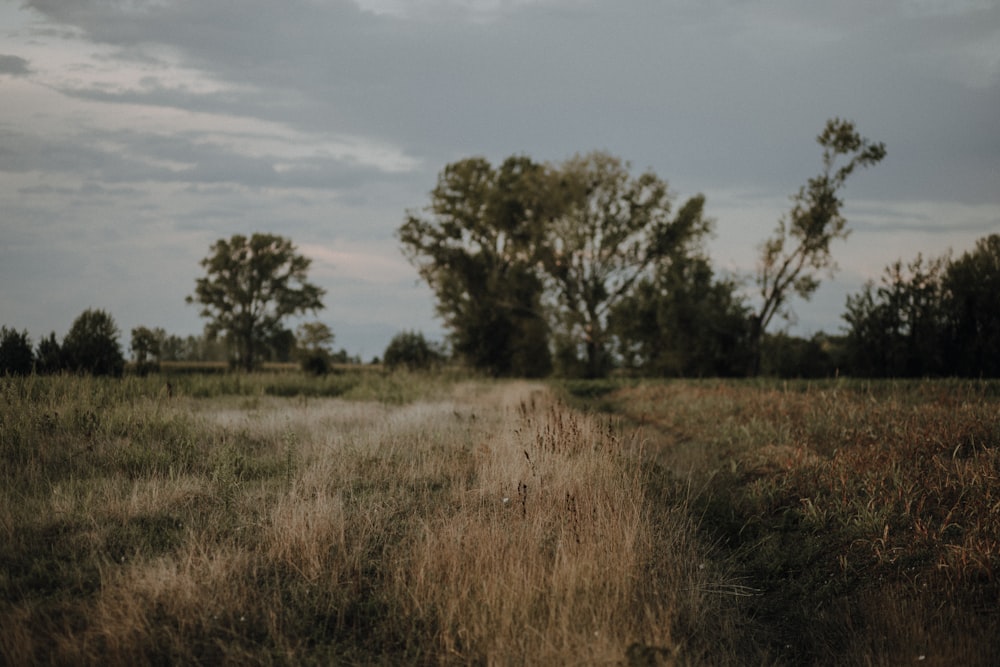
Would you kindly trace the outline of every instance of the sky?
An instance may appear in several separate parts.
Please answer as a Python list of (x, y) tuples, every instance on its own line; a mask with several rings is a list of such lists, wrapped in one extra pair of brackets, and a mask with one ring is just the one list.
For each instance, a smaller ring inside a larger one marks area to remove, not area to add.
[(328, 291), (318, 318), (334, 329), (336, 346), (367, 359), (380, 355), (395, 332), (416, 329), (437, 340), (444, 336), (432, 294), (402, 254), (395, 234), (408, 211), (421, 211), (446, 164), (477, 155), (498, 163), (512, 154), (557, 163), (577, 154), (603, 149), (668, 181), (678, 203), (701, 192), (716, 226), (709, 252), (718, 271), (751, 277), (760, 243), (769, 236), (797, 190), (822, 168), (815, 138), (830, 117), (852, 120), (864, 136), (887, 145), (883, 163), (852, 175), (843, 193), (851, 236), (832, 248), (839, 267), (810, 302), (795, 301), (791, 333), (841, 332), (845, 299), (895, 260), (969, 251), (977, 239), (1000, 230), (1000, 0), (845, 0), (837, 3), (794, 0), (154, 0), (0, 0), (0, 323), (39, 338), (53, 331), (61, 338), (85, 308), (103, 308), (115, 318), (127, 349), (131, 328), (143, 325), (185, 336), (203, 331), (197, 306), (186, 304), (212, 242), (235, 234), (274, 233), (290, 238), (311, 261), (310, 279)]

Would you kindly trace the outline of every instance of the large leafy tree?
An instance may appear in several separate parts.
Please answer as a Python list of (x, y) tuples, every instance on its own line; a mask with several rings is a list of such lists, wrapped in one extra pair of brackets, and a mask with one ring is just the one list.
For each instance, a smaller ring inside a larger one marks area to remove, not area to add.
[(62, 359), (67, 369), (80, 373), (99, 375), (122, 376), (124, 369), (125, 361), (119, 339), (120, 332), (112, 316), (101, 309), (87, 309), (73, 323), (62, 344)]
[(483, 158), (469, 158), (446, 166), (430, 195), (431, 201), (423, 215), (410, 211), (398, 233), (404, 252), (437, 296), (437, 311), (449, 329), (453, 351), (474, 367), (496, 375), (545, 376), (551, 369), (546, 318), (542, 309), (543, 282), (537, 267), (542, 260), (545, 229), (561, 210), (557, 175), (548, 167), (521, 156), (512, 156), (496, 168)]
[(755, 284), (759, 290), (760, 304), (751, 317), (751, 338), (754, 354), (754, 373), (760, 368), (760, 344), (765, 331), (776, 315), (792, 316), (787, 303), (792, 294), (809, 300), (820, 284), (819, 276), (836, 268), (830, 249), (831, 242), (848, 237), (847, 221), (841, 214), (843, 202), (838, 194), (855, 168), (875, 165), (884, 158), (886, 151), (883, 143), (873, 143), (859, 134), (851, 122), (835, 118), (828, 121), (817, 141), (823, 149), (823, 169), (794, 195), (790, 212), (780, 220), (772, 236), (761, 245)]
[(277, 235), (256, 233), (251, 238), (237, 234), (228, 239), (219, 239), (211, 248), (211, 253), (200, 262), (207, 274), (197, 280), (195, 293), (187, 297), (188, 303), (198, 303), (202, 306), (201, 315), (209, 319), (206, 329), (209, 338), (224, 334), (231, 345), (237, 363), (247, 371), (253, 370), (258, 354), (270, 344), (285, 337), (287, 330), (282, 326), (285, 318), (297, 314), (322, 309), (323, 289), (307, 281), (307, 274), (311, 260), (300, 254), (290, 240)]
[(628, 164), (603, 151), (572, 158), (563, 164), (560, 173), (564, 210), (547, 228), (545, 260), (554, 296), (554, 319), (558, 332), (557, 343), (565, 360), (579, 357), (584, 375), (591, 377), (603, 376), (611, 365), (608, 317), (612, 310), (653, 267), (702, 237), (709, 229), (709, 223), (703, 215), (704, 199), (701, 195), (690, 198), (671, 219), (672, 199), (666, 183), (649, 170), (634, 178), (630, 173)]

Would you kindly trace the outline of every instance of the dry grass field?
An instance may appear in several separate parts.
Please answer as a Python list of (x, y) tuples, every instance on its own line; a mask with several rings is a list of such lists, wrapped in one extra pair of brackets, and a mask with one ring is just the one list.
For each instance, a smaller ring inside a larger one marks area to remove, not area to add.
[(364, 380), (309, 380), (309, 389), (294, 390), (300, 379), (265, 375), (202, 377), (128, 377), (120, 381), (69, 377), (3, 379), (0, 407), (0, 662), (7, 664), (734, 664), (743, 640), (737, 604), (743, 589), (709, 561), (681, 495), (651, 482), (639, 443), (611, 420), (570, 410), (545, 385), (370, 374)]
[(647, 451), (664, 476), (692, 486), (689, 508), (697, 514), (702, 539), (718, 546), (716, 557), (756, 591), (742, 612), (755, 626), (753, 644), (778, 664), (895, 665), (1000, 665), (1000, 383), (955, 381), (865, 382), (841, 380), (799, 383), (698, 381), (576, 387), (576, 393), (594, 396), (587, 404), (617, 414), (641, 430)]
[(313, 378), (294, 374), (129, 376), (122, 380), (36, 377), (0, 380), (0, 665), (69, 664), (780, 665), (994, 665), (1000, 659), (1000, 384), (977, 382), (623, 382), (548, 384), (373, 372)]

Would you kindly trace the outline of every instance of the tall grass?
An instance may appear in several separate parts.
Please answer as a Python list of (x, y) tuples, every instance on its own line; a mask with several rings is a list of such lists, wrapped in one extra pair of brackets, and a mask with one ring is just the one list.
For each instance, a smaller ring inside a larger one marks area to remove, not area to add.
[(1000, 661), (1000, 383), (945, 381), (893, 382), (671, 382), (626, 386), (603, 396), (603, 406), (644, 427), (651, 457), (699, 490), (689, 506), (699, 514), (703, 534), (723, 545), (727, 563), (763, 593), (751, 599), (751, 612), (763, 625), (760, 637), (778, 662), (789, 664), (895, 665), (918, 661), (924, 664), (992, 665)]
[[(420, 376), (370, 374), (364, 378), (314, 379), (269, 376), (155, 376), (117, 381), (69, 377), (4, 379), (0, 393), (0, 662), (8, 664), (373, 664), (742, 664), (735, 652), (741, 598), (729, 572), (712, 565), (696, 538), (682, 489), (636, 457), (642, 443), (607, 419), (584, 416), (561, 405), (544, 386)], [(345, 384), (337, 399), (328, 394), (337, 381)]]

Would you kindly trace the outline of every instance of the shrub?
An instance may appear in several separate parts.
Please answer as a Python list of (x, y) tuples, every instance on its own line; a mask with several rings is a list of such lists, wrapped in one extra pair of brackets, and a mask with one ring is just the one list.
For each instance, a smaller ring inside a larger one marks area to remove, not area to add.
[(16, 330), (3, 327), (0, 330), (0, 375), (29, 375), (32, 371), (34, 356), (30, 340), (26, 331), (19, 334)]

